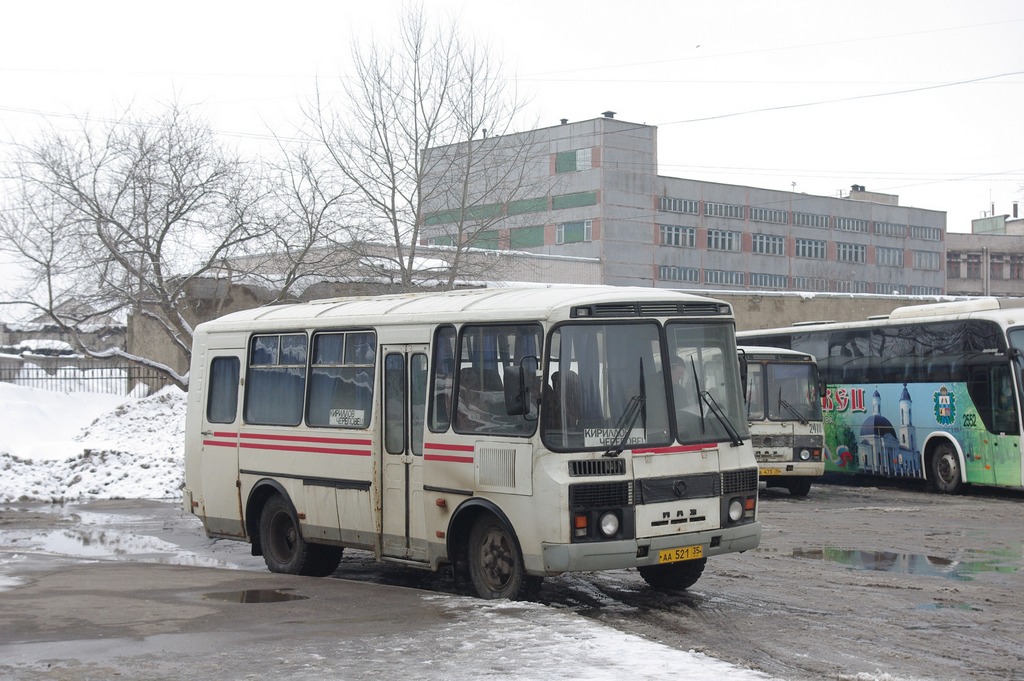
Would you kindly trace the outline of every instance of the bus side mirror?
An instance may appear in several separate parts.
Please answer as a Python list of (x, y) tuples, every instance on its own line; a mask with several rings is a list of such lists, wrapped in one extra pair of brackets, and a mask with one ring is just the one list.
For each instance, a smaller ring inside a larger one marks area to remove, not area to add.
[(534, 356), (528, 356), (521, 359), (517, 372), (507, 378), (504, 386), (506, 411), (508, 415), (522, 415), (528, 420), (537, 419), (536, 411), (531, 408), (535, 401), (530, 397), (536, 393), (537, 377), (539, 366), (539, 359)]

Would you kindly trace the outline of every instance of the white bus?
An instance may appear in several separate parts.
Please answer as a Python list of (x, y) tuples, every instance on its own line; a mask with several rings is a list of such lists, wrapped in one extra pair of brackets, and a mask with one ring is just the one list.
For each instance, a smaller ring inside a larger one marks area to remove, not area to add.
[[(207, 535), (248, 541), (273, 572), (325, 576), (336, 570), (345, 546), (372, 551), (377, 559), (433, 570), (449, 565), (484, 598), (516, 598), (539, 586), (544, 575), (634, 567), (654, 588), (685, 589), (697, 581), (709, 556), (755, 548), (762, 532), (757, 517), (757, 470), (744, 415), (732, 309), (720, 301), (659, 289), (584, 286), (472, 290), (329, 300), (245, 310), (198, 326), (195, 331), (186, 427), (184, 508), (201, 518)], [(673, 387), (670, 370), (679, 365), (695, 383), (686, 394)]]
[(745, 375), (747, 416), (755, 458), (758, 462), (760, 479), (769, 487), (785, 487), (793, 496), (807, 496), (814, 480), (824, 474), (822, 414), (818, 375), (814, 357), (808, 354), (780, 348), (740, 345), (739, 350), (741, 373)]
[(826, 455), (825, 475), (842, 474), (925, 480), (939, 492), (956, 493), (969, 483), (1021, 489), (1024, 467), (1020, 449), (1022, 365), (1024, 349), (1024, 300), (988, 298), (900, 307), (888, 315), (849, 323), (821, 322), (739, 333), (744, 342), (788, 348), (814, 354), (827, 389), (823, 402)]

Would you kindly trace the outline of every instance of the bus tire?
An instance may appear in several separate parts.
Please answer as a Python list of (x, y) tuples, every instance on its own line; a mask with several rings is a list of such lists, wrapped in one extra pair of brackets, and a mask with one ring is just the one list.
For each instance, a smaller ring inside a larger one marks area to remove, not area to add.
[(948, 494), (956, 494), (960, 492), (962, 487), (960, 462), (955, 448), (947, 442), (942, 442), (936, 447), (931, 460), (932, 483), (937, 491)]
[(340, 547), (311, 544), (303, 538), (297, 516), (291, 504), (281, 494), (275, 494), (268, 498), (261, 512), (260, 529), (260, 542), (265, 563), (271, 572), (311, 576), (328, 576), (336, 570), (341, 559), (342, 551)]
[(468, 564), (470, 577), (477, 594), (484, 599), (505, 599), (516, 600), (524, 597), (529, 584), (525, 571), (524, 561), (516, 539), (507, 525), (492, 515), (486, 513), (476, 520), (470, 532), (468, 542)]
[(704, 570), (707, 559), (703, 558), (662, 565), (639, 566), (638, 570), (641, 576), (652, 588), (662, 591), (679, 591), (686, 590), (698, 581)]
[(812, 481), (807, 478), (794, 478), (787, 481), (787, 487), (791, 495), (797, 497), (805, 497), (808, 495), (812, 485)]

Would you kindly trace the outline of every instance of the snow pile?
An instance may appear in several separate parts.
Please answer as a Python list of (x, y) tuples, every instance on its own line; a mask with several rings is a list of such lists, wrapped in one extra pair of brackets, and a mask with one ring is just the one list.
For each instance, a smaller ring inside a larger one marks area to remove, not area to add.
[(173, 498), (179, 496), (183, 480), (183, 449), (186, 394), (177, 388), (166, 388), (150, 397), (139, 399), (100, 394), (60, 393), (0, 384), (0, 502), (27, 501), (62, 502), (81, 499), (112, 498)]

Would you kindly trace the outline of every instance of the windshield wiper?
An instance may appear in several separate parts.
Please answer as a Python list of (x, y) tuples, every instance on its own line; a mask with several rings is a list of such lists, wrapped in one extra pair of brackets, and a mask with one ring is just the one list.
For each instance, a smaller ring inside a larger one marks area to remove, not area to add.
[(606, 457), (616, 457), (620, 455), (625, 448), (635, 424), (643, 410), (646, 400), (643, 395), (639, 394), (632, 397), (620, 419), (616, 425), (616, 430), (612, 439), (614, 444), (602, 455)]
[(778, 397), (778, 401), (779, 405), (786, 409), (794, 415), (802, 425), (807, 425), (808, 421), (805, 415), (803, 414), (782, 397), (780, 388), (780, 393)]
[(708, 408), (721, 424), (730, 437), (732, 446), (741, 446), (743, 443), (739, 433), (729, 419), (722, 408), (708, 391), (701, 391), (699, 394), (702, 402), (707, 404)]

